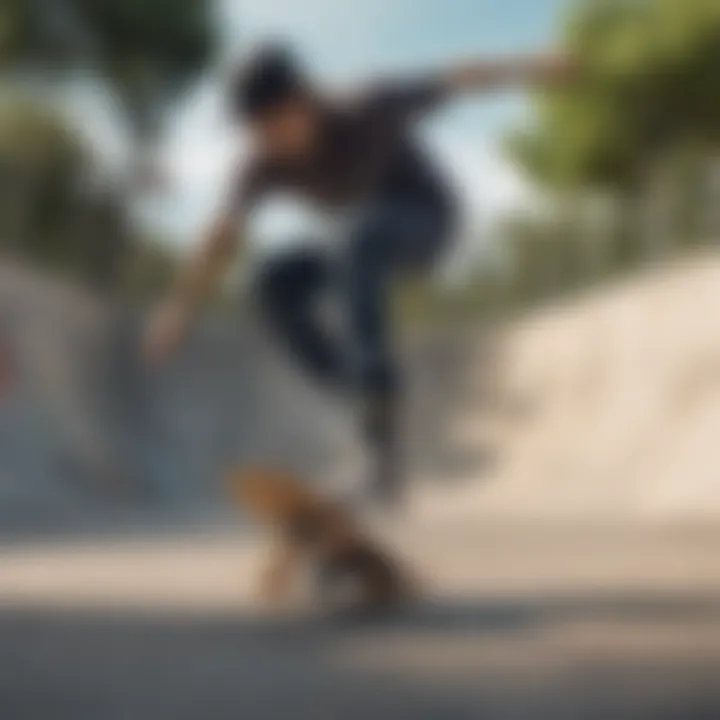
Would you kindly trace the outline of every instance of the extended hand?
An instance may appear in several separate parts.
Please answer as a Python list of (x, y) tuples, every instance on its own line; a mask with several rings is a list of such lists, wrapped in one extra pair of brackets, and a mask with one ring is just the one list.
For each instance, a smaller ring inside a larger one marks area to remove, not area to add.
[(146, 362), (152, 366), (156, 366), (166, 362), (183, 343), (187, 335), (191, 320), (191, 312), (180, 300), (172, 299), (160, 305), (152, 315), (145, 332), (142, 344), (142, 353)]

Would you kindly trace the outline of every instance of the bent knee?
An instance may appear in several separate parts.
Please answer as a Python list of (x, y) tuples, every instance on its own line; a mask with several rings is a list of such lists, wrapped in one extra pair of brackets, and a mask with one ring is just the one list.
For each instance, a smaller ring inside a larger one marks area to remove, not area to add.
[(266, 262), (258, 271), (253, 287), (253, 294), (260, 307), (261, 312), (274, 318), (288, 314), (295, 314), (307, 304), (325, 284), (327, 280), (327, 269), (325, 263), (317, 255), (306, 252), (299, 252), (294, 254)]

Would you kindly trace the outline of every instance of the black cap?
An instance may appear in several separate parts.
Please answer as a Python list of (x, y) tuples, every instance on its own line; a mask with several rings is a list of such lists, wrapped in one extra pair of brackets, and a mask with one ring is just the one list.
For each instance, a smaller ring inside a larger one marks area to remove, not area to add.
[(231, 90), (231, 108), (233, 116), (248, 118), (256, 117), (266, 112), (304, 89), (306, 84), (304, 75), (293, 53), (286, 47), (280, 44), (265, 45), (254, 52), (235, 75)]

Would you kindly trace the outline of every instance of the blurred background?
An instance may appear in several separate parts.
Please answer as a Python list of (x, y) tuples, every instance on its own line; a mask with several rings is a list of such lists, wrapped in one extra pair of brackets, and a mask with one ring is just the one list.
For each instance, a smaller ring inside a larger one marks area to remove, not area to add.
[[(242, 707), (259, 718), (272, 694), (267, 677), (280, 677), (289, 696), (322, 717), (372, 712), (379, 717), (649, 717), (718, 717), (720, 698), (711, 680), (720, 668), (720, 573), (712, 561), (720, 545), (720, 454), (720, 79), (720, 3), (716, 0), (346, 0), (0, 0), (0, 539), (0, 632), (6, 650), (0, 650), (0, 713), (9, 718), (103, 718), (188, 717), (209, 703), (221, 718)], [(410, 510), (386, 532), (432, 579), (440, 600), (396, 626), (359, 635), (298, 624), (289, 630), (300, 646), (282, 644), (288, 633), (232, 615), (247, 604), (254, 547), (222, 496), (221, 472), (231, 464), (269, 460), (336, 488), (356, 479), (360, 465), (351, 417), (287, 367), (258, 329), (245, 285), (255, 263), (323, 220), (282, 198), (263, 207), (247, 250), (191, 343), (166, 369), (150, 371), (140, 361), (137, 336), (147, 309), (161, 296), (224, 194), (230, 171), (247, 150), (228, 120), (224, 91), (229, 73), (246, 50), (269, 36), (289, 39), (328, 87), (342, 87), (383, 74), (417, 73), (467, 58), (559, 48), (578, 58), (584, 81), (571, 89), (532, 95), (509, 92), (463, 101), (428, 121), (421, 131), (462, 194), (465, 219), (455, 249), (433, 283), (399, 287), (396, 304), (401, 346), (409, 371), (407, 445), (413, 483)], [(298, 669), (309, 642), (319, 659), (315, 668)], [(156, 609), (155, 619), (128, 619), (129, 608)]]

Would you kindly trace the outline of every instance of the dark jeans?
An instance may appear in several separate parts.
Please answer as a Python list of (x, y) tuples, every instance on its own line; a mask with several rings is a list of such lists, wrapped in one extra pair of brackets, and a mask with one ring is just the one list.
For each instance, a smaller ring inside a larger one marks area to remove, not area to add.
[[(370, 206), (351, 230), (345, 251), (335, 258), (327, 257), (320, 251), (300, 249), (270, 261), (260, 272), (257, 286), (261, 309), (268, 325), (300, 365), (317, 379), (336, 388), (358, 390), (365, 396), (392, 397), (399, 383), (390, 324), (390, 292), (394, 279), (404, 272), (431, 268), (443, 248), (450, 233), (451, 213), (442, 203), (416, 200), (383, 200)], [(318, 304), (330, 294), (339, 302), (343, 321), (333, 330), (318, 312)]]

